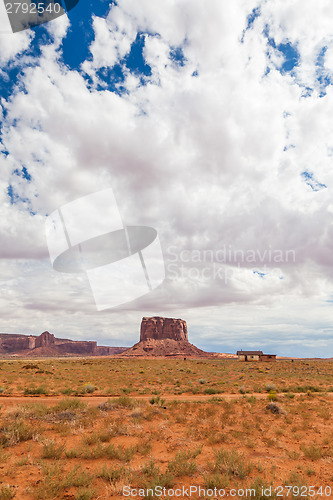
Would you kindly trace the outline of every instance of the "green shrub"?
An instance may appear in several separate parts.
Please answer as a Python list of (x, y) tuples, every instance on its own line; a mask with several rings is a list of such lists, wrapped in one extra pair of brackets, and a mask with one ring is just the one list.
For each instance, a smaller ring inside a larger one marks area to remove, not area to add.
[(91, 384), (92, 383), (88, 383), (84, 385), (83, 390), (86, 393), (91, 393), (95, 392), (96, 388), (95, 385)]
[(271, 390), (268, 395), (269, 402), (270, 401), (277, 401), (278, 397), (277, 396), (276, 391)]
[(164, 399), (159, 396), (154, 396), (156, 397), (152, 397), (149, 401), (150, 404), (160, 406), (164, 406), (165, 402), (165, 399)]
[(205, 394), (211, 394), (209, 395), (218, 394), (221, 392), (220, 390), (215, 388), (209, 387), (210, 388), (206, 388), (204, 391)]
[(134, 399), (131, 398), (127, 396), (120, 396), (120, 397), (114, 400), (108, 399), (108, 403), (114, 408), (133, 408), (138, 406), (138, 402)]

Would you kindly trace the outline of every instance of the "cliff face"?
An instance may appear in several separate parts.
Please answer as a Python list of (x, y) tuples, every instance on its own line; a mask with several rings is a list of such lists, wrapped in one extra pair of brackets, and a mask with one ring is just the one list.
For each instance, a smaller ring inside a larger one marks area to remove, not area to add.
[(38, 336), (29, 336), (18, 334), (10, 334), (0, 333), (0, 354), (20, 355), (21, 356), (39, 356), (90, 355), (110, 355), (117, 354), (127, 349), (125, 348), (117, 348), (98, 346), (96, 341), (74, 341), (67, 339), (61, 339), (57, 338), (52, 334), (47, 331)]
[(56, 346), (58, 350), (62, 353), (83, 354), (95, 354), (97, 350), (97, 342), (89, 341), (74, 341), (72, 342), (68, 342), (60, 344)]
[(38, 347), (44, 347), (48, 346), (56, 344), (55, 343), (55, 338), (53, 334), (51, 334), (47, 331), (46, 331), (36, 338), (35, 345), (36, 349)]
[(188, 338), (186, 321), (179, 319), (156, 317), (149, 317), (151, 318), (144, 317), (141, 324), (140, 341), (145, 341), (150, 339), (155, 340), (172, 339), (178, 341), (188, 341)]
[(2, 334), (0, 338), (0, 347), (1, 351), (6, 352), (13, 352), (28, 349), (33, 349), (35, 346), (35, 338), (31, 336), (16, 335), (6, 334)]
[(137, 356), (182, 357), (192, 356), (193, 357), (206, 357), (211, 355), (199, 349), (188, 341), (188, 337), (186, 321), (179, 319), (156, 317), (147, 318), (145, 316), (142, 320), (140, 334), (140, 341), (131, 348), (123, 352), (122, 356), (127, 357)]

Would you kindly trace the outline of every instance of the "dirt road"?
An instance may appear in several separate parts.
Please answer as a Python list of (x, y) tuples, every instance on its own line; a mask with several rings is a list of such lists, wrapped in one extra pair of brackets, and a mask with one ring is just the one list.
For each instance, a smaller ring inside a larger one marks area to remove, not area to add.
[[(19, 404), (35, 403), (36, 402), (47, 404), (55, 404), (66, 397), (64, 396), (52, 396), (54, 395), (46, 396), (13, 396), (0, 396), (0, 405), (7, 406), (11, 406)], [(238, 399), (244, 397), (240, 394), (230, 394), (225, 393), (218, 395), (188, 395), (190, 394), (174, 395), (167, 394), (159, 396), (167, 402), (174, 401), (207, 401), (213, 398), (221, 398), (225, 400), (229, 400)], [(89, 405), (93, 406), (104, 402), (108, 399), (117, 399), (121, 395), (100, 395), (96, 396), (92, 395), (85, 395), (83, 396), (75, 396)], [(258, 399), (267, 399), (267, 393), (254, 393), (245, 395), (248, 397), (253, 396)], [(150, 395), (139, 395), (130, 397), (133, 399), (148, 401), (153, 397)], [(333, 398), (333, 392), (329, 393), (325, 393), (325, 397)], [(277, 394), (278, 397), (284, 397), (284, 394)], [(296, 395), (305, 395), (303, 392)]]

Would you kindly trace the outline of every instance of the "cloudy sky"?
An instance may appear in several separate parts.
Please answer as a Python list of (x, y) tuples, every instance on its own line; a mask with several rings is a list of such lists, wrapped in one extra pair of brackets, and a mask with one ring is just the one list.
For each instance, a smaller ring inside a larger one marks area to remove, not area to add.
[[(287, 0), (206, 0), (120, 0), (116, 2), (82, 0), (66, 15), (41, 26), (15, 34), (0, 34), (1, 143), (0, 148), (0, 288), (1, 332), (39, 334), (46, 329), (60, 337), (95, 340), (104, 345), (131, 345), (138, 340), (141, 317), (155, 315), (184, 318), (188, 324), (190, 341), (207, 351), (234, 352), (238, 349), (258, 348), (281, 355), (333, 356), (333, 198), (333, 86), (333, 3), (329, 0)], [(166, 278), (162, 285), (147, 295), (118, 307), (97, 311), (86, 275), (56, 272), (51, 266), (45, 233), (46, 216), (63, 205), (108, 187), (112, 189), (125, 225), (155, 227), (164, 253)]]

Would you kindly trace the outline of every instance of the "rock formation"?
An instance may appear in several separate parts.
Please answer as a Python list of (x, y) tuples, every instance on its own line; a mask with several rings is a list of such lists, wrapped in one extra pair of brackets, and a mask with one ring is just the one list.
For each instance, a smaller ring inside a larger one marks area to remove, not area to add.
[(114, 355), (124, 351), (128, 348), (103, 346), (97, 346), (97, 342), (93, 341), (75, 341), (67, 339), (63, 339), (57, 338), (52, 334), (45, 330), (41, 335), (37, 336), (18, 334), (12, 334), (0, 333), (0, 355), (6, 355), (33, 356), (59, 356), (76, 355), (74, 356), (87, 355), (101, 356), (104, 355)]
[(40, 335), (40, 336), (36, 338), (35, 343), (35, 348), (48, 346), (56, 344), (55, 343), (55, 338), (53, 334), (50, 334), (47, 330)]
[(158, 317), (150, 317), (152, 318), (143, 317), (141, 322), (140, 341), (144, 341), (154, 339), (154, 340), (171, 339), (178, 341), (188, 341), (188, 338), (186, 321), (179, 319), (166, 318)]
[(187, 328), (186, 321), (179, 319), (156, 317), (148, 318), (144, 317), (141, 322), (140, 341), (132, 347), (122, 353), (122, 356), (127, 357), (137, 356), (186, 357), (190, 356), (195, 357), (209, 356), (210, 354), (199, 349), (188, 341)]

